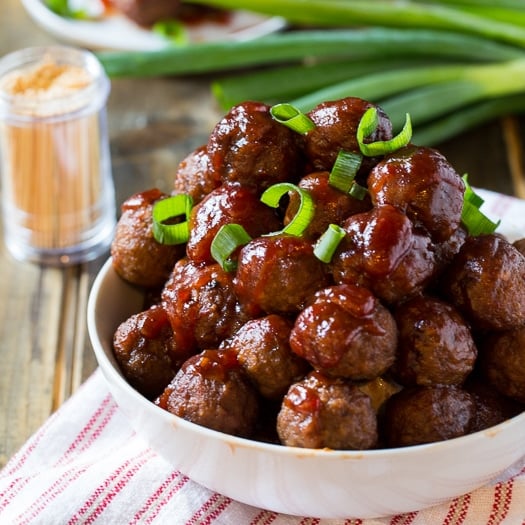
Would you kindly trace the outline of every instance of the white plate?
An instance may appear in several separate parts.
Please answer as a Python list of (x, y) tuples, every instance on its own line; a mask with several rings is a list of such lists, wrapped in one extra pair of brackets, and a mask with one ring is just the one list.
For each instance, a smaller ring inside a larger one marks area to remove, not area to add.
[[(159, 49), (167, 45), (167, 41), (151, 31), (141, 28), (122, 15), (117, 14), (106, 17), (100, 20), (77, 20), (69, 19), (59, 16), (50, 10), (44, 5), (43, 0), (21, 0), (28, 13), (37, 25), (64, 42), (94, 49), (130, 50), (134, 51)], [(231, 20), (226, 24), (208, 22), (194, 25), (188, 28), (188, 36), (191, 42), (223, 40), (244, 40), (251, 39), (275, 32), (285, 27), (285, 20), (275, 17), (269, 18), (243, 11), (234, 11)]]

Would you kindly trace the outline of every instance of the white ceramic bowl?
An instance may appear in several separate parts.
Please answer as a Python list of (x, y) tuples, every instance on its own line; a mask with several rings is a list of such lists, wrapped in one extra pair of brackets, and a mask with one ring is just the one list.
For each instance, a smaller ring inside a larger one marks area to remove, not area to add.
[(113, 396), (137, 432), (147, 440), (152, 448), (188, 477), (204, 486), (241, 502), (281, 513), (322, 518), (371, 518), (412, 511), (433, 505), (480, 487), (525, 455), (525, 413), (487, 430), (459, 438), (433, 444), (394, 449), (366, 451), (332, 451), (294, 448), (257, 442), (231, 436), (190, 423), (159, 408), (132, 389), (120, 373), (112, 353), (112, 337), (117, 326), (130, 315), (141, 310), (142, 295), (118, 277), (108, 260), (95, 281), (90, 295), (88, 309), (88, 330), (96, 356)]

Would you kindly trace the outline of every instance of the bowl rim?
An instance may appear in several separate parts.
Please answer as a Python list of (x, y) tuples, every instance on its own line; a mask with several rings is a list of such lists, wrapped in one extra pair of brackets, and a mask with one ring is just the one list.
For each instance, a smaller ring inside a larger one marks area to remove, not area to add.
[(98, 299), (107, 278), (115, 277), (120, 280), (123, 286), (134, 287), (119, 276), (113, 267), (111, 256), (103, 265), (97, 274), (88, 297), (87, 312), (87, 326), (91, 345), (104, 376), (107, 381), (106, 373), (129, 395), (136, 399), (137, 403), (146, 409), (156, 411), (157, 415), (165, 419), (177, 428), (182, 427), (188, 430), (199, 433), (210, 439), (225, 441), (230, 445), (245, 448), (256, 448), (263, 452), (275, 454), (281, 456), (322, 457), (336, 460), (349, 459), (377, 458), (403, 456), (407, 454), (423, 454), (430, 450), (454, 448), (459, 441), (466, 446), (471, 442), (475, 442), (484, 436), (491, 437), (503, 431), (509, 426), (525, 424), (525, 410), (519, 414), (498, 424), (479, 431), (454, 438), (430, 443), (400, 447), (359, 450), (350, 450), (318, 449), (295, 447), (255, 440), (227, 434), (186, 420), (159, 407), (142, 395), (131, 386), (109, 358), (99, 336), (97, 318), (97, 307)]

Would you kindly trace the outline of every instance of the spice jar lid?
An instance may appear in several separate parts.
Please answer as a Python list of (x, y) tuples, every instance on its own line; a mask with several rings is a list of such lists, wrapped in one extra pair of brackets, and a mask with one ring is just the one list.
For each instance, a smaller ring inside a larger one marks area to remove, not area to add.
[[(98, 111), (106, 102), (110, 89), (110, 82), (98, 59), (91, 52), (66, 46), (48, 46), (27, 48), (5, 55), (0, 61), (0, 119), (11, 123), (41, 120), (50, 121), (77, 118), (84, 114)], [(56, 85), (50, 84), (56, 81)]]

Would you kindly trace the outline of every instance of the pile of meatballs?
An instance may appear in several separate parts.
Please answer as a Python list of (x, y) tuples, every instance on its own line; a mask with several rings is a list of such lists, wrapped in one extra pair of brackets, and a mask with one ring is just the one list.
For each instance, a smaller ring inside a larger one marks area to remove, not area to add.
[[(470, 236), (461, 219), (466, 184), (442, 154), (431, 148), (409, 144), (379, 157), (364, 157), (355, 178), (368, 192), (361, 200), (330, 185), (329, 176), (339, 151), (359, 153), (356, 131), (366, 109), (376, 108), (379, 124), (367, 141), (388, 141), (393, 137), (392, 124), (382, 109), (363, 99), (352, 97), (320, 104), (307, 114), (315, 127), (300, 134), (274, 119), (267, 104), (249, 101), (233, 107), (216, 125), (206, 143), (192, 152), (179, 164), (170, 194), (155, 188), (134, 195), (124, 202), (111, 250), (113, 267), (122, 279), (145, 290), (144, 308), (117, 327), (113, 343), (115, 357), (127, 382), (156, 405), (186, 420), (229, 434), (293, 447), (356, 450), (410, 446), (453, 438), (487, 428), (521, 412), (525, 405), (525, 239), (511, 243), (498, 233)], [(193, 198), (188, 242), (177, 245), (159, 244), (152, 234), (152, 210), (155, 202), (183, 192)], [(281, 232), (295, 214), (299, 205), (297, 191), (284, 196), (276, 209), (259, 200), (266, 188), (283, 181), (308, 191), (315, 205), (313, 218), (300, 236)], [(212, 257), (210, 246), (221, 225), (241, 224), (252, 239), (231, 254), (237, 266), (228, 272)], [(322, 262), (314, 253), (314, 245), (330, 224), (339, 225), (345, 233), (330, 262)]]

